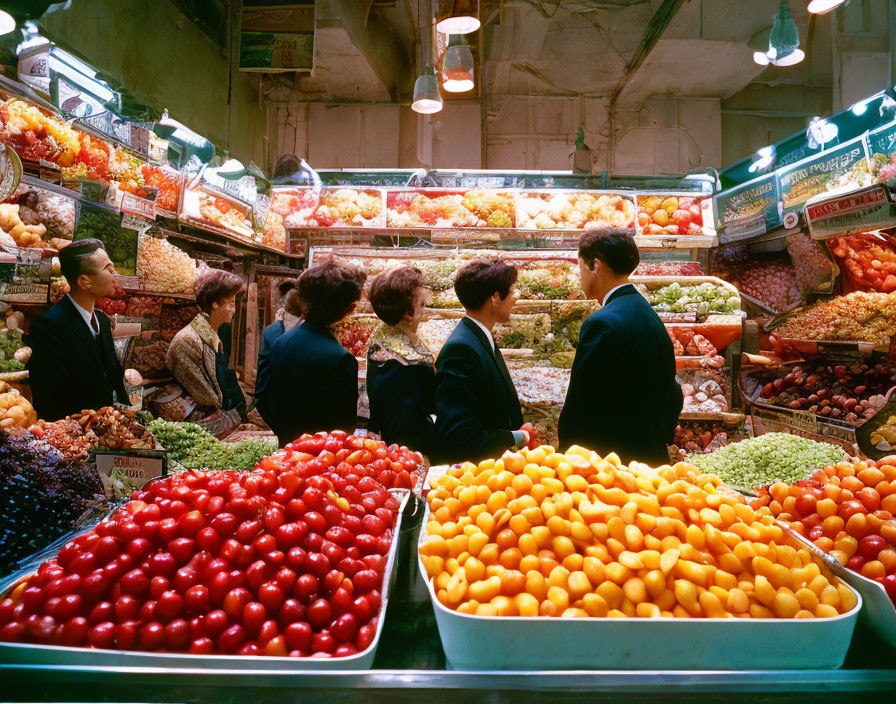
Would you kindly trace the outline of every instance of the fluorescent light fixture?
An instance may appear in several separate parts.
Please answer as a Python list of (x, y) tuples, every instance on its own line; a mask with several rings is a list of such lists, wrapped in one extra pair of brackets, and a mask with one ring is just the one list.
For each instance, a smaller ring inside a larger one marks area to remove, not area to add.
[(833, 10), (842, 5), (848, 4), (849, 0), (811, 0), (809, 3), (807, 8), (810, 13), (815, 14), (824, 14)]
[(479, 0), (439, 0), (436, 18), (436, 30), (441, 33), (450, 35), (471, 33), (479, 29), (480, 25), (479, 14)]
[(423, 114), (433, 114), (441, 111), (443, 104), (441, 96), (439, 92), (438, 82), (431, 66), (425, 66), (424, 71), (415, 81), (413, 102), (411, 108), (416, 112)]
[(0, 35), (6, 34), (12, 32), (16, 27), (16, 20), (7, 12), (0, 9)]
[(442, 69), (443, 88), (448, 92), (457, 93), (468, 92), (474, 88), (474, 63), (472, 54), (462, 35), (452, 35), (449, 41), (449, 46), (444, 55)]

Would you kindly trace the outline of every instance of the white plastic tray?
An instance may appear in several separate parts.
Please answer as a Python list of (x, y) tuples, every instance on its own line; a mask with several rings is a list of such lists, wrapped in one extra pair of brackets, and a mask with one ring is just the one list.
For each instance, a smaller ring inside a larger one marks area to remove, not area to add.
[[(218, 655), (203, 655), (113, 650), (0, 642), (0, 663), (35, 665), (78, 665), (102, 667), (139, 667), (152, 668), (284, 671), (319, 670), (363, 670), (371, 668), (383, 628), (390, 587), (394, 582), (402, 514), (411, 492), (406, 490), (392, 491), (401, 500), (386, 567), (377, 630), (372, 644), (364, 651), (352, 656), (327, 658)], [(0, 582), (0, 595), (4, 593), (25, 575), (19, 574)]]
[[(429, 590), (444, 651), (451, 668), (467, 670), (557, 670), (580, 669), (633, 670), (744, 670), (837, 669), (843, 664), (862, 603), (861, 595), (857, 594), (858, 603), (850, 612), (830, 619), (583, 618), (564, 619), (549, 617), (486, 617), (462, 614), (447, 608), (439, 602), (418, 552), (418, 566)], [(431, 512), (427, 504), (420, 536), (421, 545), (427, 537), (426, 526)]]
[(860, 594), (863, 606), (862, 617), (879, 637), (890, 645), (896, 648), (896, 609), (882, 585), (855, 572), (840, 564), (836, 558), (820, 549), (810, 541), (794, 531), (794, 536), (822, 560), (834, 574)]

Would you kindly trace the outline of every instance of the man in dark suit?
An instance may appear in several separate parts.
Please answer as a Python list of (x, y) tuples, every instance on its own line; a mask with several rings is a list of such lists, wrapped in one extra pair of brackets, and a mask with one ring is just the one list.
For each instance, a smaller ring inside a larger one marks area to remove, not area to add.
[(292, 281), (284, 281), (278, 286), (279, 296), (275, 321), (263, 329), (259, 351), (259, 360), (269, 355), (277, 339), (294, 327), (294, 324), (288, 328), (285, 326), (287, 294), (295, 288), (295, 283)]
[(43, 420), (53, 421), (86, 409), (96, 409), (116, 403), (130, 405), (124, 382), (124, 372), (114, 352), (111, 323), (106, 314), (95, 308), (96, 299), (113, 293), (116, 270), (100, 240), (90, 239), (75, 242), (62, 249), (59, 256), (62, 273), (70, 285), (70, 293), (31, 323), (26, 341), (33, 351), (28, 366), (35, 410)]
[(281, 447), (303, 434), (340, 429), (350, 433), (357, 427), (358, 364), (356, 359), (340, 345), (330, 330), (330, 326), (350, 314), (360, 297), (366, 274), (355, 267), (328, 261), (304, 271), (298, 281), (297, 292), (304, 314), (303, 322), (276, 340), (267, 363), (260, 367), (256, 387), (257, 408), (265, 421), (277, 435)]
[(566, 400), (559, 421), (559, 438), (562, 449), (577, 444), (605, 455), (615, 451), (624, 462), (635, 460), (658, 466), (670, 462), (666, 446), (673, 441), (674, 432), (683, 403), (683, 396), (675, 377), (675, 359), (672, 344), (660, 318), (630, 282), (629, 277), (639, 263), (639, 254), (630, 231), (613, 229), (587, 231), (580, 239), (578, 252), (582, 286), (588, 298), (600, 300), (603, 307), (587, 319), (581, 329)]
[(494, 324), (508, 322), (518, 295), (513, 289), (517, 276), (516, 268), (500, 260), (475, 259), (461, 269), (456, 276), (455, 291), (466, 313), (440, 351), (436, 364), (436, 389), (435, 394), (436, 428), (444, 454), (453, 462), (471, 461), (477, 462), (490, 457), (499, 457), (506, 449), (527, 444), (530, 440), (529, 433), (521, 428), (523, 422), (519, 400), (504, 360), (492, 337)]

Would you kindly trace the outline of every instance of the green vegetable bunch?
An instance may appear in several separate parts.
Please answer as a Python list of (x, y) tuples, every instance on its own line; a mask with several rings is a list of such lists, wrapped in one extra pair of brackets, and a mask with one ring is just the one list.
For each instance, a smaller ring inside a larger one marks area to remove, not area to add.
[(232, 469), (242, 471), (249, 471), (264, 457), (272, 453), (277, 447), (276, 440), (247, 439), (234, 443), (222, 442), (194, 423), (175, 422), (156, 419), (149, 423), (148, 427), (155, 438), (168, 452), (169, 458), (189, 469), (227, 470)]
[(838, 446), (785, 433), (769, 433), (758, 437), (727, 445), (707, 454), (692, 454), (686, 459), (704, 472), (714, 474), (733, 487), (753, 491), (778, 481), (790, 484), (805, 479), (818, 469), (845, 460), (849, 456)]
[(659, 312), (681, 313), (686, 312), (697, 312), (700, 316), (709, 313), (729, 314), (741, 308), (739, 298), (723, 287), (707, 282), (696, 285), (680, 285), (677, 281), (666, 286), (643, 292), (649, 303)]
[(14, 359), (14, 355), (17, 350), (23, 346), (21, 331), (17, 330), (2, 329), (0, 332), (0, 373), (15, 372), (25, 370), (25, 365), (21, 362)]

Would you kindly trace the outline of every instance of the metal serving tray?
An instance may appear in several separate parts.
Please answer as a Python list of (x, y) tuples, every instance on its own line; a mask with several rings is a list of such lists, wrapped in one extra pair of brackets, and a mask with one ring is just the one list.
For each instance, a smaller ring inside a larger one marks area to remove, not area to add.
[(840, 564), (838, 560), (795, 531), (791, 531), (797, 540), (807, 546), (817, 557), (823, 561), (834, 574), (860, 594), (863, 607), (862, 616), (872, 630), (883, 640), (896, 649), (896, 609), (882, 585), (851, 570)]
[[(164, 668), (179, 670), (200, 669), (277, 671), (328, 670), (367, 670), (372, 666), (383, 628), (390, 589), (395, 578), (402, 514), (410, 495), (408, 490), (392, 490), (401, 501), (393, 534), (393, 541), (388, 556), (376, 634), (372, 644), (364, 651), (352, 656), (331, 658), (216, 655), (202, 655), (113, 650), (0, 642), (0, 664), (68, 666), (123, 667)], [(4, 594), (31, 571), (17, 573), (0, 582), (0, 594)], [(54, 556), (65, 542), (61, 542), (45, 559)]]
[[(618, 618), (488, 617), (462, 614), (447, 608), (439, 602), (418, 552), (418, 567), (428, 587), (443, 647), (449, 664), (457, 670), (748, 670), (835, 669), (843, 665), (862, 603), (861, 595), (857, 594), (858, 604), (849, 612), (831, 619), (732, 619)], [(430, 513), (428, 504), (423, 519), (418, 548), (427, 538), (426, 527)]]

